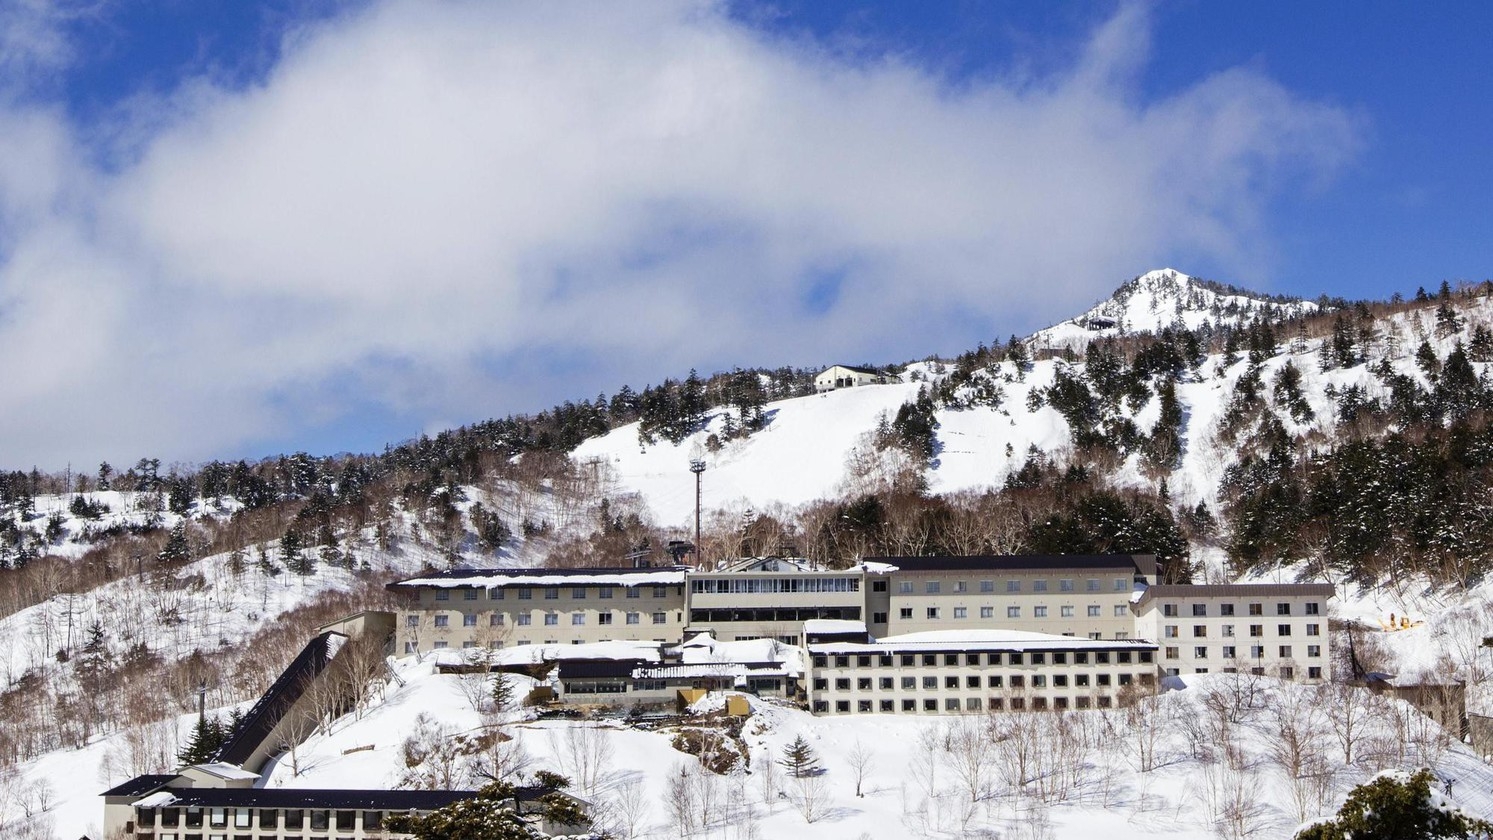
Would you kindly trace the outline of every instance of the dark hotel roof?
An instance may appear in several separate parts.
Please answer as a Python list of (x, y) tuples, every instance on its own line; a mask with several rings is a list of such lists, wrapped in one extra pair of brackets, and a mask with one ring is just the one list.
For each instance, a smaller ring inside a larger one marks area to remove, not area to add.
[(1128, 571), (1139, 571), (1144, 574), (1155, 574), (1157, 566), (1154, 555), (1113, 554), (1109, 555), (1021, 555), (985, 556), (862, 557), (862, 561), (892, 564), (903, 571), (915, 572), (932, 571), (1038, 571), (1068, 569), (1124, 569)]

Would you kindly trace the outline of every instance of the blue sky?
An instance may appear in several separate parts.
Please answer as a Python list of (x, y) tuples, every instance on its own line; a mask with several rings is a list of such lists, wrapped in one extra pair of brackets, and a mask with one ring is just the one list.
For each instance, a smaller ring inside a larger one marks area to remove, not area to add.
[(1491, 197), (1489, 4), (1293, 3), (880, 3), (834, 2), (587, 4), (0, 0), (0, 351), (15, 371), (0, 432), (0, 463), (50, 466), (96, 459), (250, 457), (286, 450), (365, 451), (423, 432), (681, 374), (735, 366), (902, 360), (1031, 331), (1081, 310), (1130, 276), (1160, 265), (1272, 292), (1372, 297), (1489, 276)]

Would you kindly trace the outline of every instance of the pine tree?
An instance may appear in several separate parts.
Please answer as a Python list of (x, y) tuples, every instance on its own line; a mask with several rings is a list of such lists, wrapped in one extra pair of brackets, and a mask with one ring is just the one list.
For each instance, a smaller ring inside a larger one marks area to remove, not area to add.
[(1296, 840), (1428, 840), (1432, 838), (1461, 838), (1486, 837), (1493, 829), (1493, 823), (1471, 817), (1456, 809), (1440, 807), (1432, 801), (1431, 784), (1435, 778), (1429, 769), (1422, 769), (1404, 779), (1402, 774), (1385, 774), (1353, 789), (1335, 818), (1309, 826), (1295, 835)]
[(177, 755), (179, 761), (184, 765), (200, 764), (212, 761), (227, 740), (232, 731), (215, 716), (203, 716), (194, 727), (193, 732), (188, 743)]
[(494, 677), (492, 687), (490, 691), (490, 697), (497, 711), (502, 712), (513, 702), (515, 691), (513, 683), (502, 673), (497, 673)]
[(192, 552), (187, 538), (185, 521), (180, 521), (172, 528), (165, 545), (157, 556), (159, 562), (171, 564), (179, 564), (189, 562), (192, 558)]
[[(591, 820), (573, 800), (553, 789), (539, 798), (540, 807), (537, 814), (521, 814), (514, 806), (516, 790), (506, 782), (494, 782), (485, 786), (470, 799), (461, 800), (422, 815), (410, 814), (391, 814), (387, 823), (389, 830), (408, 833), (418, 840), (535, 840), (549, 835), (541, 834), (536, 825), (538, 821), (580, 829), (590, 825)], [(541, 771), (540, 775), (569, 782), (554, 774)]]
[(816, 774), (819, 770), (818, 760), (809, 744), (804, 737), (800, 735), (790, 744), (785, 748), (783, 758), (779, 760), (779, 764), (786, 768), (795, 779)]

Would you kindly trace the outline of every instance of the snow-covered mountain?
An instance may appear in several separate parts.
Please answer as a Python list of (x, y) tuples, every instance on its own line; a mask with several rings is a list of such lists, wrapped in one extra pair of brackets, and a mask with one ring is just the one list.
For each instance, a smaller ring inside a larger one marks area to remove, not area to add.
[(1274, 298), (1200, 280), (1169, 267), (1145, 273), (1123, 284), (1109, 297), (1081, 315), (1035, 333), (1029, 340), (1034, 347), (1079, 349), (1095, 338), (1143, 333), (1157, 333), (1166, 328), (1183, 328), (1197, 330), (1206, 326), (1242, 325), (1259, 318), (1272, 321), (1316, 313), (1320, 308), (1314, 302), (1291, 298)]

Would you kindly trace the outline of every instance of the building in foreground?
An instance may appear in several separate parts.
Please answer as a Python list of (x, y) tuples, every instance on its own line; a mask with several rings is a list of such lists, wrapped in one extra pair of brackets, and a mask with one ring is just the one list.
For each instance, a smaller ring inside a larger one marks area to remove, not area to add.
[(834, 714), (899, 713), (908, 714), (947, 714), (1004, 711), (1112, 708), (1126, 692), (1153, 693), (1156, 683), (1156, 644), (1140, 640), (1095, 640), (1011, 630), (957, 630), (929, 631), (875, 639), (857, 622), (811, 622), (805, 627), (810, 665), (808, 696), (812, 712)]
[[(401, 840), (411, 835), (386, 828), (387, 817), (394, 814), (426, 813), (476, 795), (474, 791), (430, 790), (369, 790), (253, 788), (258, 776), (226, 763), (188, 766), (178, 774), (140, 776), (105, 792), (104, 837), (143, 840), (283, 840), (290, 838), (337, 838), (341, 840)], [(534, 827), (545, 835), (564, 834), (570, 827), (545, 823), (539, 816), (539, 797), (551, 791), (543, 788), (518, 788), (514, 805), (520, 814), (534, 813)], [(585, 807), (585, 801), (569, 797)]]

